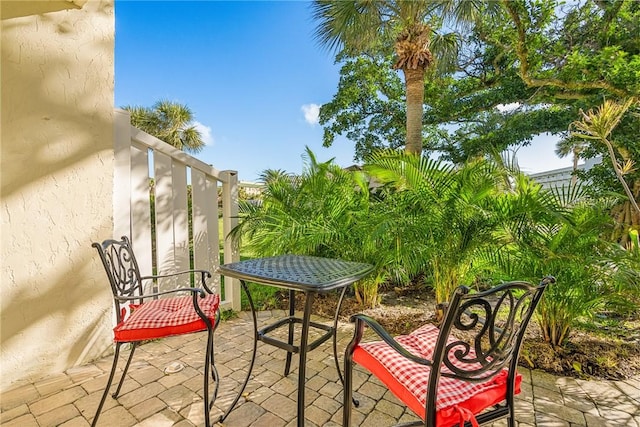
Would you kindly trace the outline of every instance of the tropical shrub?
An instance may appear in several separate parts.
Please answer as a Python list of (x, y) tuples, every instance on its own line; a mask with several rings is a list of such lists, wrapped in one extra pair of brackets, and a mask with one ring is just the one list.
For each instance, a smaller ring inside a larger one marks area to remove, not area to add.
[(331, 162), (319, 163), (311, 152), (307, 151), (309, 163), (301, 176), (293, 177), (281, 174), (268, 174), (260, 205), (241, 203), (241, 221), (231, 235), (242, 239), (243, 246), (259, 256), (294, 253), (340, 258), (373, 263), (377, 272), (356, 285), (356, 297), (368, 307), (378, 304), (377, 291), (379, 285), (389, 280), (398, 283), (407, 283), (417, 276), (427, 272), (432, 279), (438, 302), (445, 302), (458, 284), (464, 283), (473, 263), (476, 250), (491, 243), (496, 221), (491, 204), (502, 178), (492, 164), (481, 161), (458, 168), (422, 157), (394, 151), (382, 151), (373, 155), (365, 166), (366, 173), (345, 171)]
[(536, 282), (546, 275), (554, 275), (558, 281), (547, 289), (539, 306), (537, 318), (545, 340), (558, 347), (566, 342), (570, 331), (578, 319), (595, 315), (608, 304), (615, 304), (620, 293), (615, 284), (616, 266), (614, 260), (619, 248), (601, 238), (612, 225), (608, 205), (585, 198), (583, 193), (577, 186), (559, 191), (544, 191), (539, 185), (525, 179), (514, 190), (524, 199), (537, 199), (539, 210), (536, 214), (535, 203), (530, 203), (531, 209), (528, 216), (517, 222), (505, 222), (502, 232), (512, 240), (494, 259), (505, 275)]
[(411, 223), (412, 227), (403, 231), (409, 237), (400, 250), (413, 255), (411, 270), (412, 274), (427, 273), (434, 288), (437, 303), (445, 303), (458, 285), (472, 281), (474, 267), (479, 251), (496, 243), (494, 231), (501, 220), (496, 209), (496, 204), (504, 182), (502, 172), (497, 165), (486, 160), (480, 160), (456, 167), (426, 158), (390, 151), (380, 151), (371, 156), (365, 168), (375, 180), (385, 183), (393, 188), (386, 199), (387, 205), (397, 206), (394, 211), (399, 217), (406, 216), (416, 218)]
[(378, 302), (377, 293), (378, 284), (385, 281), (386, 274), (375, 258), (378, 248), (375, 231), (370, 228), (368, 182), (362, 173), (344, 170), (330, 161), (318, 162), (313, 153), (307, 149), (307, 161), (304, 172), (298, 177), (277, 171), (264, 171), (262, 178), (264, 185), (260, 203), (240, 201), (240, 222), (230, 235), (236, 239), (241, 239), (243, 248), (257, 256), (272, 256), (288, 253), (339, 258), (372, 263), (378, 267), (376, 272), (355, 285), (356, 294), (362, 303), (372, 306)]
[(365, 213), (368, 206), (367, 183), (358, 175), (342, 169), (331, 162), (319, 163), (311, 151), (307, 150), (309, 161), (302, 175), (296, 177), (283, 173), (271, 174), (266, 171), (263, 178), (264, 186), (260, 203), (240, 202), (240, 220), (238, 226), (231, 231), (231, 236), (242, 241), (242, 245), (257, 256), (272, 256), (287, 253), (332, 257), (340, 254), (340, 245), (358, 220), (360, 212)]
[(628, 317), (640, 314), (640, 240), (638, 230), (631, 230), (629, 233), (629, 243), (626, 248), (615, 247), (614, 257), (615, 273), (613, 278), (616, 291), (618, 297), (613, 305), (608, 305), (607, 309), (613, 311), (616, 315)]
[(260, 203), (241, 202), (241, 220), (232, 233), (255, 257), (292, 253), (341, 258), (375, 264), (375, 273), (355, 285), (356, 298), (367, 307), (378, 304), (378, 287), (389, 280), (400, 287), (421, 275), (434, 287), (437, 303), (446, 302), (457, 285), (517, 279), (537, 282), (545, 275), (554, 275), (558, 281), (546, 291), (537, 317), (546, 339), (554, 345), (563, 345), (577, 320), (603, 310), (636, 310), (640, 292), (638, 269), (640, 258), (637, 249), (627, 251), (602, 239), (612, 225), (608, 204), (588, 199), (579, 187), (554, 192), (546, 190), (523, 174), (510, 172), (493, 161), (479, 160), (456, 167), (426, 158), (393, 151), (378, 151), (369, 157), (363, 172), (346, 171), (329, 161), (321, 164), (308, 149), (308, 163), (300, 176), (294, 177), (280, 171), (266, 171), (263, 178), (265, 186)]

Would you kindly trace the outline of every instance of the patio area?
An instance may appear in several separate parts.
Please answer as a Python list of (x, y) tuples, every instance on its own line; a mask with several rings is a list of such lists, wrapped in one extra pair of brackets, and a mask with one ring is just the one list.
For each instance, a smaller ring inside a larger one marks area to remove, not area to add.
[[(206, 335), (202, 333), (149, 342), (139, 347), (118, 401), (108, 398), (99, 421), (100, 426), (184, 426), (203, 425), (201, 372)], [(524, 378), (522, 393), (516, 397), (518, 427), (602, 426), (640, 426), (640, 378), (623, 381), (591, 381), (557, 377), (542, 372), (520, 369)], [(2, 394), (0, 422), (1, 426), (89, 426), (101, 395), (113, 358), (106, 357), (91, 364), (71, 369), (63, 374), (12, 389)], [(252, 426), (282, 427), (296, 425), (297, 362), (294, 355), (292, 374), (283, 378), (285, 351), (258, 342), (258, 354), (252, 377), (238, 406), (223, 423), (229, 427)], [(222, 378), (220, 391), (212, 415), (212, 420), (217, 418), (228, 405), (242, 382), (251, 356), (252, 342), (250, 312), (241, 312), (237, 318), (223, 321), (216, 332), (216, 365)], [(326, 343), (308, 354), (306, 426), (341, 426), (342, 389), (336, 372), (330, 343)], [(354, 424), (364, 426), (385, 426), (416, 418), (374, 379), (357, 367), (355, 377), (355, 397), (360, 400), (360, 407), (354, 410)], [(351, 334), (350, 324), (340, 323), (338, 351), (343, 349)], [(259, 312), (259, 323), (266, 323), (281, 317), (284, 312), (275, 310)]]

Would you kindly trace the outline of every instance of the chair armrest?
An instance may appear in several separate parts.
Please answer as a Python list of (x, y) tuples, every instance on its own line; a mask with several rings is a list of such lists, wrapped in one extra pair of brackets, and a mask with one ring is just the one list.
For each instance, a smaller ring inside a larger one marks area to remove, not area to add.
[(154, 279), (170, 277), (176, 276), (193, 273), (200, 273), (201, 277), (200, 279), (203, 287), (209, 294), (215, 293), (210, 289), (206, 283), (206, 278), (210, 278), (212, 277), (211, 273), (207, 270), (199, 269), (194, 269), (192, 270), (187, 270), (161, 275), (150, 275), (141, 277), (141, 280), (150, 279)]
[(203, 298), (205, 297), (205, 290), (198, 288), (177, 288), (175, 289), (153, 293), (141, 295), (131, 296), (130, 297), (120, 296), (116, 297), (117, 300), (122, 301), (131, 301), (143, 299), (180, 292), (189, 292), (195, 295), (198, 295)]
[(432, 366), (432, 362), (430, 360), (419, 357), (415, 355), (406, 349), (391, 336), (377, 321), (370, 317), (363, 314), (355, 314), (350, 319), (351, 322), (355, 322), (356, 330), (356, 335), (361, 335), (365, 324), (369, 327), (387, 344), (404, 357), (416, 363), (423, 365)]
[(193, 269), (195, 270), (187, 270), (161, 275), (154, 275), (144, 276), (140, 278), (143, 279), (148, 279), (161, 278), (175, 276), (190, 273), (202, 273), (206, 274), (209, 278), (211, 277), (211, 273), (209, 271), (205, 270), (197, 269)]

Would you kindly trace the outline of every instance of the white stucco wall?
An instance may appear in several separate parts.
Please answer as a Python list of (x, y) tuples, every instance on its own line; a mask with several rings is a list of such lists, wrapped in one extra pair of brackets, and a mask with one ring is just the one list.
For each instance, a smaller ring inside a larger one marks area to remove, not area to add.
[(91, 242), (111, 237), (113, 224), (112, 199), (113, 190), (114, 38), (115, 28), (113, 0), (91, 0), (67, 10), (21, 16), (15, 13), (16, 3), (10, 17), (2, 16), (1, 56), (0, 241), (0, 390), (6, 390), (27, 381), (62, 372), (66, 369), (97, 357), (110, 348), (111, 300), (103, 271)]

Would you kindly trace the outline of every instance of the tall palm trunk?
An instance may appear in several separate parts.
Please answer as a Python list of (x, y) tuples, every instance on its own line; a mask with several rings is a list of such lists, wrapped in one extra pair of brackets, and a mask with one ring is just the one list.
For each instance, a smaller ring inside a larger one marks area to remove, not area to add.
[(578, 162), (581, 149), (577, 146), (574, 146), (573, 153), (573, 171), (571, 181), (572, 186), (576, 186), (577, 182), (577, 180)]
[(422, 66), (415, 69), (409, 69), (405, 67), (403, 71), (405, 77), (406, 93), (406, 126), (407, 132), (405, 149), (406, 153), (420, 155), (422, 152), (422, 121), (424, 97), (424, 84), (425, 70)]

